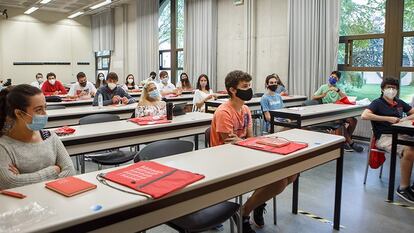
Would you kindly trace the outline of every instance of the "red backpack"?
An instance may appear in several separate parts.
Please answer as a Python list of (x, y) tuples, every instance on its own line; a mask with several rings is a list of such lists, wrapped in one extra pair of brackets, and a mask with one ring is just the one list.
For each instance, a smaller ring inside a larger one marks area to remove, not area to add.
[(370, 145), (369, 160), (369, 165), (371, 168), (376, 169), (380, 167), (385, 161), (386, 160), (385, 153), (384, 151), (380, 150), (376, 147), (376, 140), (374, 136), (371, 139)]

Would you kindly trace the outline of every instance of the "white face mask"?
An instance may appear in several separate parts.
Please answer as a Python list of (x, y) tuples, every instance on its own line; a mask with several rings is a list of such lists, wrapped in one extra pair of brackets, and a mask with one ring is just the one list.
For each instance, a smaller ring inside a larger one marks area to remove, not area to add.
[(129, 79), (126, 81), (130, 84), (131, 84), (135, 81), (133, 79)]
[(116, 84), (114, 83), (108, 83), (108, 87), (112, 90), (114, 90), (116, 88)]
[(163, 84), (168, 84), (168, 78), (163, 79), (161, 80)]
[(105, 77), (104, 79), (104, 76), (99, 76), (99, 79), (100, 81), (104, 81)]
[(43, 83), (43, 78), (38, 78), (37, 81), (39, 84)]
[(387, 97), (389, 99), (394, 99), (396, 96), (398, 91), (396, 89), (392, 88), (386, 88), (388, 89), (384, 89), (383, 93), (385, 97)]
[(54, 79), (50, 79), (52, 80), (48, 80), (48, 81), (51, 85), (55, 85), (56, 80)]

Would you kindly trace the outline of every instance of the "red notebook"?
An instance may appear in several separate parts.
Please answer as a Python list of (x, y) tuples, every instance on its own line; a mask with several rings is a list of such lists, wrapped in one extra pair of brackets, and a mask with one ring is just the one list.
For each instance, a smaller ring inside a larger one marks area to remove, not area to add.
[(150, 195), (152, 198), (157, 199), (197, 181), (204, 178), (204, 175), (194, 173), (169, 167), (152, 161), (140, 161), (140, 162), (105, 174), (103, 178), (125, 186), (140, 192)]
[(347, 97), (348, 96), (344, 96), (344, 97), (336, 101), (335, 103), (338, 104), (355, 105), (355, 102), (351, 102)]
[(142, 125), (161, 124), (168, 123), (172, 122), (170, 121), (172, 120), (167, 120), (165, 115), (161, 116), (150, 116), (144, 117), (132, 118), (128, 120), (130, 121), (137, 124)]
[(98, 187), (94, 184), (90, 183), (75, 177), (67, 177), (60, 179), (49, 182), (45, 184), (46, 188), (50, 189), (65, 196), (69, 197), (91, 190), (96, 188)]
[(61, 127), (55, 130), (54, 132), (59, 136), (63, 136), (73, 134), (76, 130), (76, 129), (66, 126), (62, 126), (64, 127)]
[[(307, 147), (309, 145), (306, 143), (301, 143), (292, 141), (288, 141), (285, 145), (281, 146), (279, 145), (283, 145), (279, 142), (277, 142), (278, 148), (274, 145), (267, 145), (263, 144), (263, 141), (267, 141), (266, 137), (253, 137), (236, 143), (236, 145), (242, 146), (258, 150), (285, 155), (286, 155), (299, 150)], [(282, 140), (284, 139), (279, 139)]]

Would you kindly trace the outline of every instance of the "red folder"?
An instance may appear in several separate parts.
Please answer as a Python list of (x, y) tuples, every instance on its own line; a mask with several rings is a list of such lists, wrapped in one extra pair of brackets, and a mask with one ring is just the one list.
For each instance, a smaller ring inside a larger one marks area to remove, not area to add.
[(97, 186), (94, 184), (85, 181), (75, 177), (67, 177), (60, 179), (49, 182), (45, 184), (45, 187), (61, 194), (65, 196), (69, 197), (88, 191), (96, 188)]
[(69, 135), (74, 133), (76, 130), (73, 128), (66, 126), (62, 126), (64, 127), (61, 127), (55, 130), (55, 133), (59, 136)]
[(165, 115), (161, 116), (150, 116), (144, 117), (132, 118), (128, 120), (130, 121), (137, 124), (142, 125), (159, 124), (163, 124), (172, 122), (170, 121), (172, 120), (167, 120)]
[(350, 100), (346, 97), (348, 96), (344, 96), (344, 97), (340, 99), (335, 102), (337, 104), (344, 104), (351, 105), (355, 105), (355, 102), (350, 102)]
[(150, 195), (152, 198), (157, 199), (197, 181), (204, 178), (204, 175), (194, 173), (165, 166), (155, 162), (149, 161), (141, 161), (135, 164), (107, 173), (103, 177), (106, 179), (125, 186), (140, 192)]
[(265, 145), (260, 142), (267, 137), (253, 137), (236, 143), (236, 145), (247, 147), (253, 149), (284, 155), (286, 155), (304, 148), (308, 147), (308, 143), (302, 143), (291, 141), (289, 141), (289, 143), (285, 145), (280, 147), (276, 147), (272, 145)]

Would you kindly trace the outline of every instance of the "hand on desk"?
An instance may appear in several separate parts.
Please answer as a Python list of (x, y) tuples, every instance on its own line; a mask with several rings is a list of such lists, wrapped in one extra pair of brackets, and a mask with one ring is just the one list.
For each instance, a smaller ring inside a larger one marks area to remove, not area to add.
[(404, 118), (400, 120), (399, 118), (395, 117), (388, 117), (387, 120), (389, 122), (392, 124), (399, 123), (397, 122), (403, 121)]
[(127, 105), (129, 101), (128, 98), (124, 97), (121, 99), (123, 104)]
[(230, 133), (226, 139), (224, 139), (224, 143), (235, 143), (242, 140), (242, 139), (237, 136), (236, 134)]
[(121, 100), (120, 96), (116, 95), (112, 97), (112, 103), (115, 104), (119, 104), (120, 99)]

